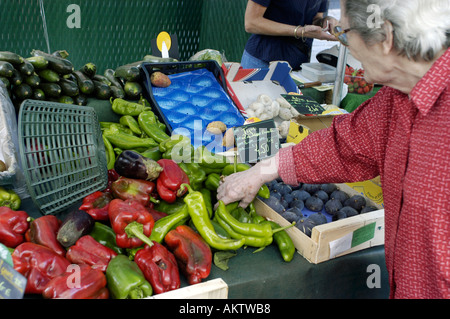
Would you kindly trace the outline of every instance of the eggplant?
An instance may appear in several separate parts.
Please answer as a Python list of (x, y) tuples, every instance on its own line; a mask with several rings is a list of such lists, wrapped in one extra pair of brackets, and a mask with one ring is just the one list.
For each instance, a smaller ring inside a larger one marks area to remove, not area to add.
[(132, 178), (145, 180), (152, 181), (158, 178), (163, 169), (157, 162), (149, 158), (147, 158), (138, 153), (134, 151), (129, 150), (125, 150), (118, 156), (115, 162), (114, 168), (116, 172), (120, 175), (128, 178)]
[(94, 227), (95, 221), (88, 213), (82, 210), (76, 209), (68, 213), (68, 214), (63, 221), (59, 230), (57, 234), (57, 240), (62, 246), (66, 248), (74, 245), (79, 238), (90, 233)]

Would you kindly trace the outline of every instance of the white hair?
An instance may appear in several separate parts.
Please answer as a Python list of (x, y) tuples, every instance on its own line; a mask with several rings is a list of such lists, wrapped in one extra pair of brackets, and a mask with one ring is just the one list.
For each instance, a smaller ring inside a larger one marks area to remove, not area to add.
[(385, 21), (389, 21), (392, 25), (394, 29), (394, 46), (402, 55), (406, 55), (409, 59), (430, 61), (433, 60), (440, 51), (449, 47), (450, 41), (450, 0), (345, 0), (345, 10), (349, 20), (351, 28), (358, 32), (366, 43), (371, 44), (384, 40), (386, 35), (387, 29), (383, 27)]

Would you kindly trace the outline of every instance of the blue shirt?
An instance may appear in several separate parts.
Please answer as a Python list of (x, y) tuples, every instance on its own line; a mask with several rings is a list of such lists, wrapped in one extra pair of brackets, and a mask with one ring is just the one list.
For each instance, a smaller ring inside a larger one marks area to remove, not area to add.
[[(294, 70), (299, 69), (301, 64), (310, 61), (310, 55), (313, 39), (308, 37), (304, 43), (301, 39), (296, 40), (293, 36), (272, 36), (252, 34), (249, 39), (245, 48), (248, 53), (257, 58), (266, 62), (281, 60), (288, 61), (291, 66)], [(267, 8), (264, 17), (276, 22), (293, 25), (311, 25), (315, 16), (320, 12), (327, 12), (328, 0), (251, 0)], [(299, 32), (298, 37), (302, 34)]]

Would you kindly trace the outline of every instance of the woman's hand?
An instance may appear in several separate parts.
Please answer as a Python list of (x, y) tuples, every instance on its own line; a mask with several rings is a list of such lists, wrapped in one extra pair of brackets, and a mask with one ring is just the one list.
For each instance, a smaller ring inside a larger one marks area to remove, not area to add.
[(278, 172), (278, 154), (268, 159), (260, 162), (249, 169), (248, 170), (232, 174), (223, 178), (217, 190), (217, 199), (222, 201), (226, 204), (239, 201), (241, 207), (245, 208), (253, 201), (262, 185), (279, 177)]
[(328, 28), (325, 32), (324, 30), (326, 30), (320, 26), (310, 25), (306, 25), (304, 28), (303, 37), (306, 38), (313, 38), (321, 40), (336, 41), (337, 41), (336, 37), (328, 32)]

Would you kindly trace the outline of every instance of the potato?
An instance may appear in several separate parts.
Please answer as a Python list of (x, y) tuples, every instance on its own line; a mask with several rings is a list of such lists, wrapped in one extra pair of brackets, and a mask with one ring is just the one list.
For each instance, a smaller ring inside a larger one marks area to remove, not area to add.
[(226, 131), (227, 127), (226, 126), (223, 122), (219, 121), (215, 121), (210, 123), (209, 123), (207, 127), (207, 130), (213, 134), (221, 134)]
[(157, 71), (151, 74), (151, 83), (153, 86), (165, 88), (171, 85), (171, 81), (169, 77), (165, 74), (161, 72)]

